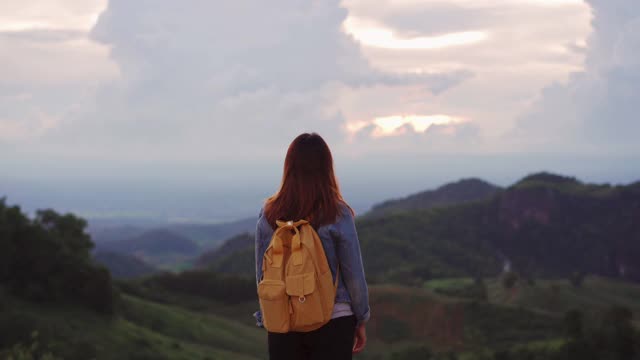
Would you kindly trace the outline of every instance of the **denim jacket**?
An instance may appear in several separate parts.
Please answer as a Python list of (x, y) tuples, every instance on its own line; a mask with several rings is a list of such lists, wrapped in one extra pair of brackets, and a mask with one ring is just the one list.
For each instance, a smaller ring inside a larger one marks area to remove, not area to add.
[[(370, 316), (370, 312), (368, 296), (368, 288), (366, 283), (362, 260), (360, 246), (353, 217), (347, 205), (341, 204), (341, 212), (336, 223), (322, 226), (316, 229), (322, 243), (334, 280), (336, 275), (336, 269), (339, 263), (340, 274), (335, 303), (350, 303), (353, 312), (359, 324), (366, 322)], [(256, 280), (257, 284), (262, 277), (262, 266), (263, 256), (268, 246), (274, 231), (263, 214), (265, 208), (261, 208), (256, 226), (255, 241)], [(262, 327), (262, 319), (260, 310), (253, 314), (257, 320), (257, 325)]]

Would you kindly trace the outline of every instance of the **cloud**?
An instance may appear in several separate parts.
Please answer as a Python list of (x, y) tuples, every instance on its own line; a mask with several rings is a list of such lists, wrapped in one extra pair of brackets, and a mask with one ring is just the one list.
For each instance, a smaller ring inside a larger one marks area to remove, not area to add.
[[(4, 23), (12, 23), (11, 29), (0, 30), (0, 43), (10, 56), (0, 57), (0, 104), (6, 109), (1, 121), (12, 146), (38, 151), (49, 159), (69, 159), (169, 163), (211, 161), (242, 161), (259, 158), (280, 159), (289, 140), (302, 131), (319, 131), (340, 154), (374, 154), (384, 151), (397, 157), (415, 153), (510, 153), (526, 142), (529, 150), (549, 139), (544, 129), (577, 137), (560, 122), (518, 122), (517, 137), (502, 137), (549, 83), (557, 83), (544, 91), (557, 102), (568, 104), (577, 99), (565, 90), (569, 74), (585, 67), (585, 56), (591, 57), (593, 42), (585, 42), (590, 29), (590, 7), (576, 0), (475, 0), (378, 1), (373, 7), (370, 0), (278, 1), (241, 0), (230, 2), (191, 1), (188, 6), (167, 0), (111, 1), (97, 15), (87, 10), (53, 12), (43, 18), (31, 9), (26, 17), (0, 15)], [(395, 130), (403, 136), (373, 137), (377, 130), (374, 119), (401, 114), (442, 115), (470, 120), (459, 124), (433, 125), (423, 132), (408, 123)], [(382, 47), (364, 43), (360, 32), (347, 28), (353, 23), (391, 31), (391, 46)], [(630, 63), (629, 46), (617, 46), (616, 57)], [(530, 111), (540, 117), (553, 117), (552, 106)], [(562, 109), (576, 122), (583, 114), (566, 105)], [(345, 129), (352, 123), (368, 123), (354, 135)], [(41, 127), (41, 115), (58, 120), (48, 127)], [(583, 139), (603, 133), (582, 127)], [(76, 0), (61, 0), (58, 7), (65, 3), (81, 6)], [(572, 78), (591, 77), (591, 69)], [(477, 38), (459, 38), (460, 34), (476, 34)], [(633, 28), (624, 42), (633, 42)], [(571, 146), (587, 143), (575, 140)]]
[(48, 148), (62, 153), (72, 144), (91, 157), (109, 152), (110, 156), (214, 159), (228, 155), (230, 149), (236, 157), (250, 156), (256, 152), (280, 154), (282, 145), (302, 131), (318, 131), (334, 142), (342, 142), (345, 138), (343, 113), (337, 107), (337, 88), (362, 89), (381, 85), (391, 87), (415, 86), (430, 94), (440, 94), (471, 77), (471, 73), (463, 69), (447, 72), (391, 72), (374, 68), (362, 54), (358, 42), (342, 30), (342, 24), (348, 14), (338, 0), (302, 2), (289, 0), (266, 2), (251, 0), (224, 2), (194, 1), (187, 7), (171, 1), (139, 1), (111, 0), (92, 30), (89, 38), (100, 46), (109, 49), (110, 60), (117, 65), (118, 74), (100, 87), (93, 101), (73, 114), (39, 141)]
[(593, 13), (593, 34), (588, 38), (584, 71), (574, 73), (566, 84), (554, 84), (544, 89), (540, 98), (528, 113), (520, 119), (515, 133), (519, 135), (522, 143), (531, 143), (557, 149), (609, 153), (619, 153), (638, 152), (640, 147), (636, 134), (640, 133), (637, 106), (640, 101), (640, 11), (636, 0), (617, 0), (613, 1), (589, 0)]
[[(415, 40), (449, 39), (457, 34), (483, 34), (478, 39), (461, 45), (451, 41), (448, 46), (399, 50), (377, 46), (363, 47), (364, 54), (376, 66), (387, 70), (405, 69), (443, 71), (462, 69), (472, 72), (473, 76), (437, 97), (422, 95), (422, 105), (415, 102), (398, 102), (403, 105), (374, 116), (398, 113), (398, 107), (404, 112), (423, 114), (447, 114), (469, 118), (485, 139), (482, 143), (489, 147), (471, 149), (475, 152), (510, 152), (513, 148), (511, 141), (501, 136), (514, 127), (516, 119), (531, 106), (542, 88), (554, 82), (565, 82), (570, 73), (582, 69), (585, 55), (581, 49), (590, 31), (590, 7), (580, 1), (468, 0), (381, 1), (372, 6), (365, 0), (348, 0), (344, 2), (349, 7), (352, 26), (360, 26), (364, 29), (389, 29), (398, 39)], [(362, 115), (356, 114), (355, 119), (362, 119)], [(356, 28), (354, 36), (359, 36)]]
[(98, 13), (106, 4), (102, 1), (83, 1), (73, 0), (55, 1), (34, 0), (26, 2), (5, 1), (0, 4), (0, 48), (3, 52), (0, 61), (0, 143), (4, 143), (9, 151), (3, 151), (1, 161), (33, 151), (46, 154), (49, 149), (41, 148), (38, 140), (60, 125), (83, 104), (90, 103), (94, 91), (100, 83), (117, 75), (117, 69), (107, 56), (107, 49), (87, 39), (87, 32), (94, 24)]
[(105, 6), (107, 0), (94, 0), (90, 1), (82, 0), (59, 0), (55, 1), (47, 0), (40, 0), (18, 1), (7, 0), (0, 3), (0, 32), (14, 31), (47, 30), (86, 30), (92, 27), (98, 14)]

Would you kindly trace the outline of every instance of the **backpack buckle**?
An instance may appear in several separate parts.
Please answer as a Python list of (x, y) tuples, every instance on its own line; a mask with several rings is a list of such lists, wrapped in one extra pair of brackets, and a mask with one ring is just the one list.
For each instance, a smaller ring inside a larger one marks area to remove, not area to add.
[(300, 303), (304, 303), (306, 301), (306, 297), (304, 296), (300, 296), (298, 299)]

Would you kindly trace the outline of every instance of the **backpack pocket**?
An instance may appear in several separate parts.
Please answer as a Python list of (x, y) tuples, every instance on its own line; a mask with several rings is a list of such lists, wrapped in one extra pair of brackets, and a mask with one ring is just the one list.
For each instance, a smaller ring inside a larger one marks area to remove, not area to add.
[(286, 294), (285, 289), (285, 283), (280, 280), (263, 279), (258, 285), (258, 296), (263, 318), (264, 327), (271, 332), (281, 333), (288, 332), (290, 327), (289, 298)]
[(290, 296), (290, 300), (293, 311), (292, 320), (292, 328), (298, 328), (313, 325), (325, 322), (320, 296), (315, 287), (316, 283), (315, 271), (296, 275), (290, 275), (286, 277), (286, 293)]

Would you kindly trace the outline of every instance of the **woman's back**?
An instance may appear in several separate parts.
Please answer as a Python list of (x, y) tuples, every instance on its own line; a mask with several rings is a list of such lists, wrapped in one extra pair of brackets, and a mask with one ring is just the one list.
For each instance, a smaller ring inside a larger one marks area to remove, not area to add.
[[(302, 134), (295, 139), (289, 147), (285, 161), (282, 183), (278, 192), (267, 200), (259, 213), (255, 237), (256, 282), (260, 282), (263, 275), (263, 257), (273, 235), (277, 220), (296, 220), (305, 219), (312, 224), (320, 239), (334, 280), (338, 277), (338, 283), (333, 312), (330, 321), (319, 329), (310, 332), (268, 333), (270, 359), (313, 359), (318, 358), (351, 359), (351, 353), (361, 351), (366, 341), (364, 325), (370, 316), (367, 288), (359, 243), (352, 210), (343, 199), (338, 187), (333, 170), (333, 161), (328, 147), (318, 134)], [(262, 322), (260, 311), (255, 314), (260, 326)], [(356, 345), (354, 346), (354, 331), (355, 329)]]
[[(359, 242), (353, 216), (349, 207), (345, 204), (341, 204), (341, 212), (337, 220), (333, 223), (320, 226), (316, 230), (321, 240), (334, 280), (340, 263), (340, 274), (336, 298), (337, 315), (351, 313), (355, 314), (359, 324), (365, 322), (369, 319), (368, 290), (364, 274)], [(262, 275), (262, 257), (271, 240), (274, 230), (264, 215), (264, 207), (259, 213), (256, 229), (256, 279), (258, 283)], [(350, 305), (352, 311), (346, 311), (345, 303)]]

